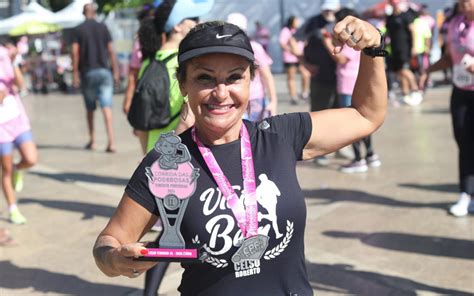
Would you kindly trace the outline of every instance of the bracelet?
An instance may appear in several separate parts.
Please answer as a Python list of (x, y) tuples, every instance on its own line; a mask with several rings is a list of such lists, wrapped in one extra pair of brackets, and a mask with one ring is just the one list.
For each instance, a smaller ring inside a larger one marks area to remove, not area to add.
[(388, 55), (388, 52), (384, 49), (385, 47), (385, 37), (383, 33), (378, 29), (377, 30), (379, 33), (381, 38), (380, 41), (380, 45), (377, 47), (367, 47), (362, 50), (364, 54), (365, 54), (372, 57), (384, 57)]

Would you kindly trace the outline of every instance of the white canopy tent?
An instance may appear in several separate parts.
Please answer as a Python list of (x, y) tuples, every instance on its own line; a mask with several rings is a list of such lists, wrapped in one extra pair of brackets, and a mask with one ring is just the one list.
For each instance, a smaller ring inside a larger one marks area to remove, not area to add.
[(22, 13), (0, 21), (0, 35), (8, 34), (9, 31), (16, 27), (21, 25), (26, 22), (36, 21), (46, 23), (54, 23), (54, 13), (37, 3), (36, 0), (32, 0), (25, 8)]
[(83, 6), (88, 3), (93, 2), (90, 0), (76, 0), (61, 10), (56, 12), (53, 17), (52, 22), (58, 25), (62, 28), (72, 28), (78, 25), (83, 22), (85, 18), (83, 14)]

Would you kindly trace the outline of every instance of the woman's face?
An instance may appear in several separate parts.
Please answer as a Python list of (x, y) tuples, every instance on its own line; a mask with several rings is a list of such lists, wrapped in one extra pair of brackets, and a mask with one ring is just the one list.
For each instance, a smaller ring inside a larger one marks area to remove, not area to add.
[(297, 29), (299, 27), (300, 23), (300, 22), (299, 18), (294, 18), (293, 22), (292, 23), (292, 28)]
[(249, 95), (249, 90), (251, 79), (249, 61), (242, 57), (230, 54), (217, 53), (204, 55), (193, 59), (186, 65), (186, 75), (185, 80), (180, 83), (181, 92), (184, 96), (188, 96), (190, 106), (195, 116), (195, 124), (198, 130), (204, 133), (209, 132), (215, 133), (220, 136), (225, 136), (226, 133), (240, 129), (241, 118), (247, 107)]
[(462, 13), (466, 15), (472, 16), (472, 15), (474, 12), (474, 0), (459, 0), (459, 8)]

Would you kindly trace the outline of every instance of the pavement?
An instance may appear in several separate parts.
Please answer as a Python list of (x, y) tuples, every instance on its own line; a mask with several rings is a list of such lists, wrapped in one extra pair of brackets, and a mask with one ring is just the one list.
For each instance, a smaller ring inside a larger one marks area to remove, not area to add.
[[(474, 295), (474, 252), (473, 215), (457, 218), (447, 215), (447, 207), (458, 199), (457, 174), (457, 150), (453, 138), (449, 110), (450, 86), (429, 89), (422, 104), (416, 107), (390, 105), (386, 121), (373, 137), (375, 151), (381, 156), (382, 167), (358, 174), (343, 174), (337, 168), (349, 160), (330, 155), (331, 163), (326, 167), (320, 167), (310, 161), (300, 163), (297, 168), (300, 184), (306, 197), (307, 211), (306, 244), (305, 248), (309, 278), (316, 295)], [(0, 248), (0, 295), (141, 295), (144, 278), (106, 277), (96, 268), (92, 255), (92, 247), (98, 234), (108, 221), (120, 199), (125, 185), (141, 158), (139, 144), (121, 111), (122, 95), (115, 96), (114, 123), (118, 152), (114, 154), (105, 153), (106, 139), (101, 113), (96, 112), (98, 150), (88, 151), (83, 149), (87, 141), (85, 115), (81, 96), (52, 93), (48, 95), (29, 95), (23, 99), (31, 118), (35, 139), (39, 149), (39, 163), (26, 174), (24, 191), (18, 194), (19, 206), (29, 222), (24, 226), (8, 224), (6, 203), (0, 198), (0, 227), (8, 227), (18, 242), (17, 246)], [(295, 106), (289, 104), (284, 75), (276, 75), (280, 112), (307, 111), (309, 107), (305, 102)], [(178, 295), (176, 289), (179, 284), (181, 269), (176, 263), (169, 268), (159, 295)]]

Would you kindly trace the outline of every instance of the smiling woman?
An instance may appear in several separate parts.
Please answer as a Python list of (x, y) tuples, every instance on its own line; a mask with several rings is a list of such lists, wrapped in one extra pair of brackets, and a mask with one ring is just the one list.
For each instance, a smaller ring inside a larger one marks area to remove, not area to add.
[[(183, 153), (189, 153), (191, 159), (185, 163), (176, 162), (177, 171), (182, 167), (192, 168), (192, 193), (187, 202), (180, 229), (186, 248), (203, 249), (208, 254), (200, 264), (181, 263), (185, 270), (178, 290), (183, 295), (241, 295), (244, 288), (246, 295), (313, 295), (306, 271), (304, 252), (304, 239), (306, 212), (304, 197), (296, 176), (296, 161), (308, 159), (331, 152), (371, 133), (382, 124), (386, 108), (387, 92), (383, 57), (373, 57), (362, 54), (359, 74), (353, 96), (353, 107), (309, 113), (295, 113), (271, 117), (257, 123), (241, 119), (248, 105), (250, 82), (255, 72), (254, 55), (247, 35), (236, 26), (221, 22), (198, 24), (182, 41), (179, 48), (177, 76), (182, 94), (186, 96), (195, 117), (195, 125), (178, 136), (166, 134), (161, 137), (178, 137)], [(156, 146), (143, 160), (130, 180), (118, 209), (95, 243), (94, 254), (97, 264), (104, 273), (111, 276), (122, 275), (132, 277), (148, 269), (154, 263), (131, 260), (147, 253), (146, 248), (138, 242), (157, 218), (162, 208), (154, 202), (164, 197), (153, 195), (149, 181), (154, 179), (160, 160), (166, 155)], [(335, 26), (336, 45), (335, 54), (339, 53), (343, 44), (358, 50), (380, 46), (380, 33), (369, 23), (349, 16)], [(347, 26), (354, 35), (361, 37), (356, 44), (347, 32)], [(176, 193), (173, 198), (187, 199), (189, 195)]]

